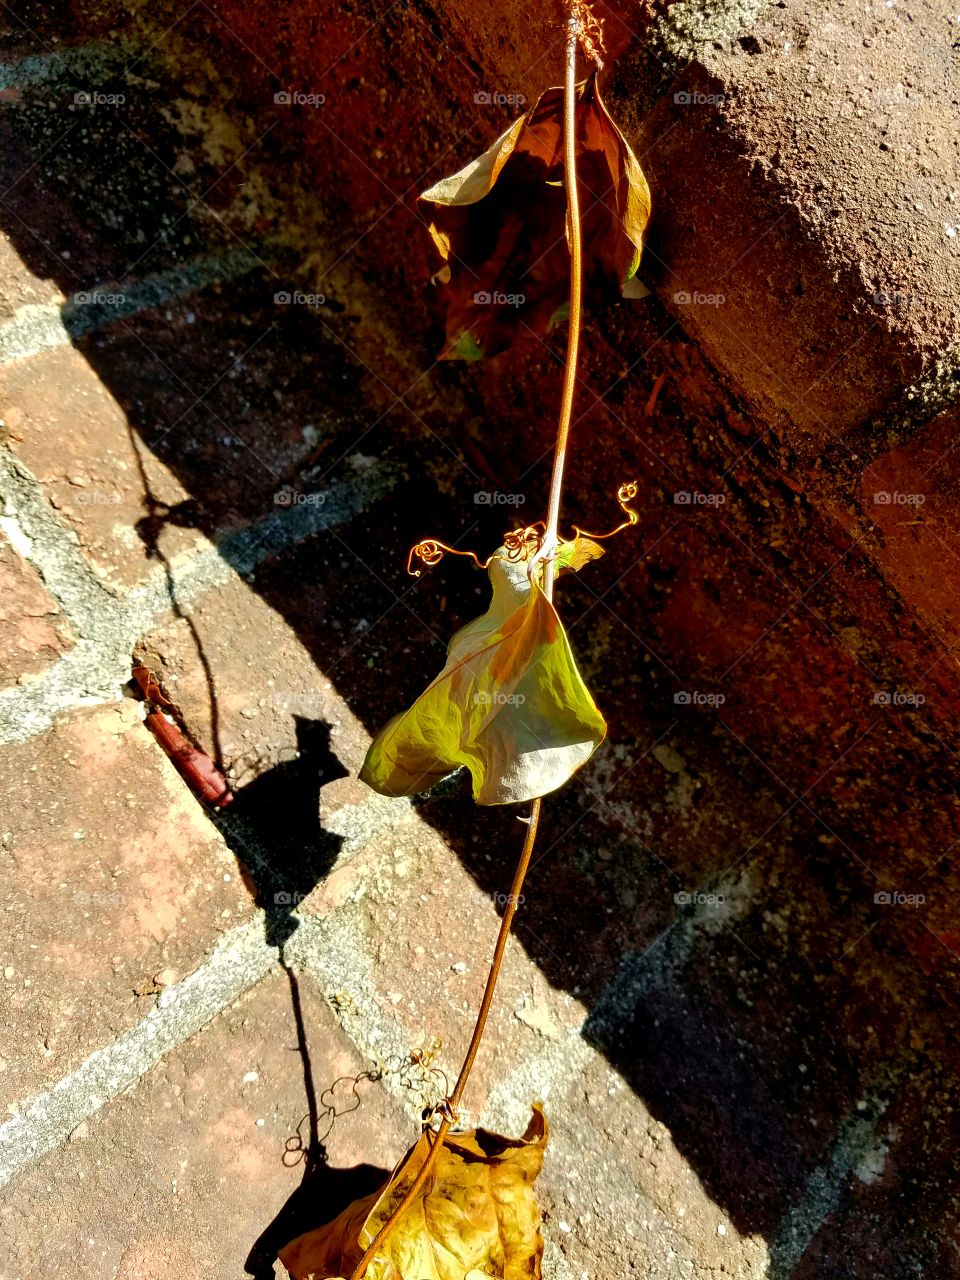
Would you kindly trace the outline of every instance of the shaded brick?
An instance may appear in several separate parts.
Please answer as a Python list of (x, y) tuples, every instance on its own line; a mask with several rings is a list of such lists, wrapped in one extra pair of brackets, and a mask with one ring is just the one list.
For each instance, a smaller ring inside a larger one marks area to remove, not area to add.
[(938, 417), (903, 445), (873, 462), (862, 477), (863, 523), (869, 522), (867, 537), (875, 530), (871, 551), (888, 581), (895, 586), (902, 600), (914, 609), (950, 649), (956, 648), (960, 634), (960, 461), (957, 448), (957, 433), (960, 417), (954, 410)]
[[(9, 438), (16, 452), (41, 483), (50, 502), (76, 532), (81, 547), (101, 577), (113, 586), (133, 585), (149, 572), (148, 549), (135, 527), (148, 513), (144, 484), (159, 503), (175, 508), (187, 495), (161, 461), (147, 451), (139, 451), (120, 407), (85, 359), (71, 346), (62, 346), (7, 367), (3, 375), (5, 395), (17, 411)], [(200, 544), (198, 532), (173, 525), (163, 529), (162, 550), (171, 559)]]

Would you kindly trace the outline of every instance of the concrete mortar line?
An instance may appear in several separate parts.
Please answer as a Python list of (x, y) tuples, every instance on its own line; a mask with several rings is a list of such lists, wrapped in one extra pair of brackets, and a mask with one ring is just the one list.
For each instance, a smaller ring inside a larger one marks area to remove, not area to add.
[(881, 1121), (892, 1100), (897, 1084), (907, 1068), (906, 1061), (895, 1060), (881, 1065), (874, 1085), (867, 1090), (856, 1111), (852, 1112), (843, 1123), (825, 1162), (816, 1168), (808, 1179), (801, 1200), (788, 1210), (776, 1228), (769, 1245), (769, 1260), (764, 1280), (789, 1280), (801, 1262), (810, 1244), (827, 1220), (842, 1205), (851, 1176), (868, 1183), (879, 1177), (888, 1148), (879, 1131)]
[[(522, 1132), (528, 1120), (531, 1100), (544, 1101), (549, 1118), (551, 1097), (561, 1101), (569, 1088), (585, 1076), (591, 1065), (601, 1062), (608, 1078), (614, 1078), (622, 1088), (632, 1093), (632, 1088), (602, 1054), (584, 1039), (582, 1027), (543, 1049), (539, 1054), (531, 1055), (491, 1090), (481, 1116), (482, 1124), (504, 1133)], [(675, 1222), (639, 1184), (623, 1171), (622, 1176), (638, 1203), (638, 1215), (655, 1224), (655, 1235), (668, 1243), (674, 1254), (673, 1265), (677, 1275), (692, 1275), (696, 1262), (695, 1252), (688, 1238), (678, 1231)], [(556, 1274), (572, 1274), (562, 1254), (557, 1250), (557, 1256), (566, 1268), (566, 1272), (557, 1269)]]
[[(52, 80), (79, 75), (95, 75), (108, 77), (116, 71), (122, 71), (141, 46), (135, 41), (123, 39), (115, 41), (91, 41), (84, 45), (76, 45), (41, 54), (31, 54), (15, 61), (0, 62), (0, 88), (22, 88), (44, 85)], [(96, 89), (102, 86), (91, 80), (86, 88)]]
[(80, 635), (77, 645), (39, 677), (0, 692), (0, 746), (21, 741), (47, 730), (59, 714), (79, 705), (117, 701), (130, 672), (130, 655), (136, 641), (155, 626), (175, 607), (181, 607), (238, 574), (244, 577), (270, 557), (292, 548), (331, 527), (346, 524), (392, 490), (403, 475), (402, 468), (374, 463), (355, 477), (316, 495), (314, 503), (278, 507), (269, 517), (198, 551), (171, 570), (172, 584), (162, 566), (156, 569), (145, 584), (121, 597), (104, 587), (80, 553), (76, 536), (57, 519), (34, 476), (8, 451), (0, 448), (0, 492), (4, 496), (6, 517), (18, 545), (30, 544), (29, 559)]
[(61, 607), (66, 617), (82, 636), (97, 633), (105, 613), (117, 612), (118, 598), (100, 580), (81, 552), (78, 536), (58, 518), (38, 481), (11, 450), (0, 448), (0, 497), (3, 503), (3, 518), (5, 530), (18, 549), (36, 568), (49, 592)]
[(0, 1127), (0, 1187), (6, 1184), (21, 1170), (62, 1143), (79, 1124), (141, 1078), (169, 1052), (183, 1044), (264, 977), (278, 961), (278, 950), (265, 944), (262, 915), (223, 935), (209, 958), (187, 978), (165, 990), (143, 1020), (111, 1044), (94, 1052), (77, 1068)]
[(108, 282), (93, 284), (74, 292), (66, 303), (51, 302), (25, 305), (18, 309), (11, 320), (0, 326), (0, 366), (26, 359), (52, 348), (68, 345), (89, 333), (189, 296), (212, 284), (232, 281), (252, 272), (259, 264), (255, 254), (242, 250), (230, 250), (217, 255), (202, 257), (166, 272), (147, 275), (133, 283)]
[[(370, 1017), (376, 990), (369, 977), (373, 962), (359, 951), (349, 903), (322, 920), (293, 914), (297, 929), (282, 949), (266, 942), (269, 915), (258, 909), (252, 918), (219, 937), (210, 956), (180, 982), (166, 989), (143, 1020), (110, 1044), (94, 1051), (82, 1064), (41, 1095), (24, 1104), (20, 1113), (0, 1126), (0, 1188), (20, 1171), (66, 1140), (75, 1127), (134, 1084), (169, 1053), (187, 1042), (281, 963), (309, 971), (325, 996), (331, 997), (346, 990), (359, 992), (361, 1006)], [(364, 805), (346, 805), (355, 827), (333, 870), (388, 829), (413, 817), (412, 807), (401, 803), (387, 813), (386, 806), (372, 805), (376, 812), (371, 819)], [(407, 1053), (410, 1043), (398, 1025), (388, 1025), (385, 1034), (366, 1029), (352, 1013), (347, 1018), (337, 1006), (347, 1036), (362, 1055), (372, 1058)], [(419, 1112), (410, 1107), (410, 1094), (393, 1088), (394, 1096), (406, 1102), (409, 1119), (419, 1119)], [(262, 866), (262, 850), (245, 844), (243, 853)]]
[[(602, 1052), (618, 1039), (640, 1001), (651, 990), (671, 990), (704, 936), (721, 932), (749, 911), (752, 900), (752, 884), (748, 868), (723, 877), (699, 896), (704, 898), (666, 929), (641, 953), (633, 953), (625, 957), (618, 972), (600, 994), (581, 1028), (581, 1034), (589, 1044)], [(719, 900), (718, 904), (706, 901), (712, 894)]]
[[(299, 917), (299, 927), (282, 949), (284, 963), (311, 976), (326, 999), (335, 1007), (341, 1026), (361, 1057), (376, 1062), (405, 1057), (413, 1046), (413, 1039), (400, 1019), (383, 1009), (372, 977), (373, 959), (357, 940), (363, 935), (357, 924), (359, 909), (355, 904), (349, 904), (321, 919), (307, 915)], [(420, 1119), (420, 1104), (414, 1101), (409, 1090), (402, 1087), (391, 1073), (386, 1073), (380, 1083), (401, 1105), (408, 1119), (418, 1124)]]
[[(301, 918), (300, 926), (283, 948), (284, 963), (309, 975), (317, 984), (322, 993), (335, 1007), (342, 1029), (362, 1058), (377, 1062), (394, 1057), (404, 1057), (414, 1045), (414, 1038), (399, 1019), (384, 1011), (372, 978), (373, 961), (366, 951), (357, 946), (356, 908), (344, 907), (322, 920), (308, 917)], [(575, 1275), (556, 1243), (548, 1238), (544, 1241), (543, 1280), (575, 1280)], [(417, 1131), (421, 1117), (419, 1104), (412, 1100), (410, 1089), (402, 1088), (391, 1073), (386, 1073), (380, 1083), (399, 1104), (412, 1125), (411, 1142)], [(525, 1113), (514, 1129), (506, 1128), (504, 1132), (523, 1132), (530, 1118), (528, 1101)], [(349, 1001), (342, 1000), (349, 993)]]

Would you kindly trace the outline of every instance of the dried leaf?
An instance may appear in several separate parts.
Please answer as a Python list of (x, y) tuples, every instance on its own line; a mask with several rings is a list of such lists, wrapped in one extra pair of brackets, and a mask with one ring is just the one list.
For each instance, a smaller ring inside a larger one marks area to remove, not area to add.
[[(566, 197), (563, 181), (563, 88), (546, 89), (532, 110), (514, 122), (487, 151), (456, 174), (440, 181), (421, 196), (432, 237), (444, 261), (443, 276), (447, 306), (445, 358), (475, 359), (498, 353), (520, 339), (542, 335), (566, 317), (569, 286), (569, 254), (566, 241)], [(594, 307), (624, 295), (639, 296), (632, 282), (638, 267), (650, 210), (650, 194), (638, 161), (604, 106), (593, 74), (579, 86), (575, 110), (584, 271), (584, 297)]]
[[(539, 1104), (534, 1104), (532, 1121), (522, 1139), (508, 1139), (481, 1129), (449, 1137), (425, 1188), (386, 1238), (382, 1250), (367, 1267), (364, 1280), (540, 1280), (543, 1244), (540, 1232), (540, 1215), (532, 1186), (541, 1169), (548, 1133), (546, 1118)], [(331, 1223), (300, 1236), (280, 1251), (280, 1259), (294, 1280), (331, 1280), (349, 1276), (416, 1176), (429, 1151), (434, 1136), (427, 1131), (409, 1151), (381, 1193), (357, 1202)]]
[[(584, 764), (606, 735), (605, 723), (581, 677), (559, 616), (538, 585), (530, 581), (526, 561), (507, 559), (503, 547), (487, 568), (494, 592), (488, 612), (461, 629), (451, 640), (444, 669), (410, 708), (389, 722), (370, 746), (359, 777), (385, 796), (413, 795), (426, 790), (459, 767), (466, 766), (472, 775), (474, 800), (481, 804), (519, 803), (553, 792)], [(559, 569), (578, 569), (603, 550), (588, 538), (578, 537), (557, 547), (556, 562)]]

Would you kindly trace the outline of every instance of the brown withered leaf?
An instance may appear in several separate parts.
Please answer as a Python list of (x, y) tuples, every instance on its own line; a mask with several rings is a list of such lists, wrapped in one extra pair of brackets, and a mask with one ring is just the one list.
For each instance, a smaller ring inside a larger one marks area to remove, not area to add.
[[(419, 197), (432, 237), (445, 263), (439, 274), (447, 304), (445, 358), (477, 359), (499, 353), (515, 342), (544, 334), (568, 316), (569, 254), (566, 238), (566, 199), (563, 168), (563, 88), (547, 88), (532, 110), (516, 120), (486, 152), (457, 173), (437, 183)], [(635, 280), (650, 212), (650, 193), (639, 163), (601, 101), (595, 72), (579, 86), (575, 112), (584, 273), (584, 300), (594, 307), (623, 296), (642, 296), (644, 290)]]
[[(541, 1105), (534, 1103), (532, 1120), (522, 1139), (508, 1139), (481, 1129), (450, 1136), (423, 1191), (388, 1235), (382, 1250), (366, 1268), (364, 1280), (540, 1280), (543, 1243), (540, 1231), (540, 1213), (532, 1188), (541, 1168), (549, 1131)], [(353, 1203), (334, 1221), (296, 1238), (278, 1256), (294, 1280), (341, 1280), (352, 1273), (364, 1252), (416, 1176), (435, 1138), (427, 1131), (408, 1152), (381, 1193)]]

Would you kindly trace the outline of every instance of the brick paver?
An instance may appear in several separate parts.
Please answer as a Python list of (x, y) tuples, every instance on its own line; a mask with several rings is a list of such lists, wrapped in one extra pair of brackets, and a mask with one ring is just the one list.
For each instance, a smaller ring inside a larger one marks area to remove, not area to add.
[(74, 637), (57, 603), (45, 589), (35, 570), (18, 552), (4, 535), (0, 533), (0, 654), (0, 686), (23, 680), (43, 670), (71, 647)]
[[(411, 203), (417, 186), (475, 155), (508, 118), (490, 92), (534, 95), (557, 77), (560, 30), (546, 10), (524, 31), (496, 7), (344, 14), (305, 4), (281, 26), (265, 6), (225, 2), (180, 10), (164, 2), (131, 18), (111, 3), (20, 10), (2, 39), (24, 82), (0, 107), (21, 141), (5, 158), (0, 267), (10, 268), (0, 327), (5, 397), (0, 783), (13, 798), (0, 829), (4, 1026), (0, 1276), (271, 1276), (273, 1251), (247, 1256), (301, 1181), (281, 1156), (309, 1104), (291, 997), (295, 970), (315, 1088), (437, 1040), (449, 1074), (465, 1045), (522, 830), (512, 810), (474, 810), (461, 778), (412, 803), (374, 798), (356, 778), (370, 736), (438, 671), (449, 635), (483, 606), (483, 577), (452, 559), (415, 582), (402, 572), (407, 548), (425, 535), (492, 551), (507, 521), (483, 491), (511, 493), (523, 521), (540, 515), (564, 343), (558, 335), (487, 365), (430, 367), (439, 337), (428, 245)], [(956, 451), (957, 223), (950, 31), (932, 4), (862, 13), (790, 0), (781, 5), (660, 6), (606, 14), (611, 47), (605, 90), (650, 172), (657, 206), (644, 270), (655, 296), (588, 318), (565, 521), (605, 528), (618, 483), (637, 477), (639, 523), (557, 598), (585, 674), (611, 724), (607, 742), (570, 786), (546, 803), (540, 844), (467, 1105), (491, 1124), (521, 1130), (534, 1097), (545, 1098), (554, 1133), (542, 1181), (548, 1280), (636, 1275), (788, 1280), (955, 1274), (957, 877)], [(237, 800), (223, 815), (204, 814), (122, 694), (134, 651), (157, 668), (191, 733), (227, 768)], [(329, 1135), (331, 1167), (393, 1162), (412, 1138), (419, 1104), (390, 1072)], [(267, 1244), (334, 1210), (345, 1180), (320, 1171)], [(126, 90), (126, 103), (81, 110), (76, 90)], [(77, 295), (114, 284), (125, 301), (91, 306)], [(326, 101), (297, 107), (273, 100), (285, 85)]]
[(250, 916), (251, 904), (233, 856), (141, 722), (136, 703), (79, 711), (61, 720), (47, 735), (4, 750), (0, 757), (3, 793), (18, 800), (5, 811), (0, 883), (3, 925), (4, 1067), (0, 1082), (4, 1102), (14, 1107), (52, 1085), (86, 1057), (143, 1018), (163, 988), (197, 968), (221, 934)]
[[(394, 1104), (377, 1084), (359, 1084), (360, 1108), (336, 1119), (324, 1143), (326, 1161), (305, 1182), (303, 1157), (286, 1149), (309, 1141), (310, 1088), (318, 1101), (330, 1087), (337, 1108), (353, 1105), (351, 1080), (365, 1067), (312, 987), (278, 971), (229, 1009), (210, 1028), (168, 1056), (131, 1091), (110, 1104), (72, 1135), (69, 1142), (21, 1177), (1, 1210), (0, 1274), (7, 1280), (36, 1280), (48, 1274), (132, 1280), (170, 1280), (188, 1275), (237, 1280), (259, 1240), (300, 1189), (278, 1230), (291, 1238), (314, 1224), (353, 1189), (346, 1172), (364, 1165), (387, 1169), (409, 1136)], [(258, 1276), (272, 1276), (271, 1257), (284, 1241), (275, 1230), (261, 1246)], [(292, 990), (299, 1000), (305, 1048), (301, 1051)]]

